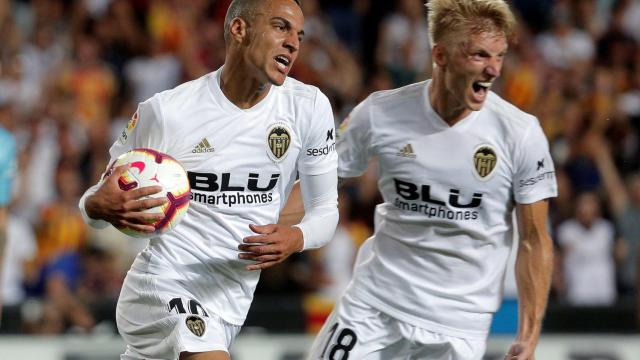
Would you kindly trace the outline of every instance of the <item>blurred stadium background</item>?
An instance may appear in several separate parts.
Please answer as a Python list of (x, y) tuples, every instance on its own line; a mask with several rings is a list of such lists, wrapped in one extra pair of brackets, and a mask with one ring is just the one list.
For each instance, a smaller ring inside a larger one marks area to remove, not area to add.
[[(15, 135), (19, 148), (19, 166), (9, 225), (9, 239), (1, 285), (4, 296), (3, 319), (0, 328), (0, 359), (76, 360), (116, 359), (123, 347), (114, 325), (114, 310), (122, 279), (135, 254), (146, 245), (144, 240), (128, 238), (116, 230), (94, 231), (84, 224), (76, 207), (79, 194), (98, 179), (108, 160), (108, 150), (139, 102), (156, 93), (216, 69), (224, 60), (222, 23), (229, 0), (0, 0), (0, 124)], [(538, 116), (549, 140), (557, 171), (560, 195), (552, 204), (549, 222), (557, 250), (553, 287), (537, 359), (546, 360), (640, 360), (640, 326), (638, 246), (640, 242), (640, 40), (640, 0), (514, 0), (510, 2), (520, 18), (519, 42), (511, 46), (502, 76), (494, 90), (519, 107)], [(373, 91), (391, 88), (430, 77), (428, 30), (422, 0), (303, 0), (306, 37), (292, 76), (321, 88), (331, 98), (338, 125), (351, 108)], [(352, 182), (341, 194), (341, 221), (333, 243), (320, 251), (303, 253), (264, 273), (245, 327), (233, 349), (234, 359), (301, 360), (314, 334), (349, 279), (353, 257), (359, 244), (371, 233), (373, 207), (378, 201), (375, 166), (371, 172)], [(500, 359), (515, 331), (518, 304), (512, 275), (505, 280), (506, 298), (492, 329), (486, 360)]]

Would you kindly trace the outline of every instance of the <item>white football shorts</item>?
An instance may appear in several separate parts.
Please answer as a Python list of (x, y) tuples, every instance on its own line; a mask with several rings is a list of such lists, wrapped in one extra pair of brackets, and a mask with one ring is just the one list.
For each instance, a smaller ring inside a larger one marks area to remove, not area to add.
[(202, 352), (219, 350), (227, 352), (242, 327), (227, 323), (214, 313), (214, 309), (203, 299), (196, 299), (178, 280), (164, 279), (156, 275), (142, 273), (131, 270), (127, 274), (119, 298), (116, 311), (116, 321), (119, 332), (127, 345), (125, 353), (121, 356), (122, 360), (144, 359), (151, 360), (176, 360), (181, 352)]
[(346, 293), (338, 303), (318, 334), (309, 353), (308, 360), (425, 360), (481, 360), (486, 350), (486, 341), (481, 339), (468, 339), (443, 335), (400, 321), (385, 314), (350, 296)]

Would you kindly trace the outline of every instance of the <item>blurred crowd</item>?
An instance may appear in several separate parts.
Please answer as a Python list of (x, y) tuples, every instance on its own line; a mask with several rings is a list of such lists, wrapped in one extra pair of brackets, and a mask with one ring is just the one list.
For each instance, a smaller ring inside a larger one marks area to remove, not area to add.
[[(84, 224), (77, 208), (78, 196), (99, 178), (109, 158), (108, 151), (139, 103), (156, 93), (217, 69), (224, 61), (223, 19), (230, 0), (0, 0), (0, 125), (15, 134), (19, 153), (18, 171), (10, 213), (8, 243), (1, 285), (5, 308), (1, 332), (48, 334), (113, 330), (112, 317), (121, 282), (135, 254), (146, 245), (145, 240), (129, 238), (114, 229), (95, 231)], [(548, 138), (557, 171), (560, 196), (551, 203), (550, 225), (557, 248), (551, 303), (580, 307), (611, 307), (626, 299), (637, 299), (640, 265), (640, 88), (640, 0), (514, 0), (510, 3), (519, 15), (518, 41), (510, 46), (503, 73), (493, 90), (520, 108), (538, 117)], [(337, 126), (357, 103), (374, 91), (392, 88), (429, 78), (432, 65), (424, 0), (301, 0), (305, 15), (305, 39), (291, 76), (320, 88), (332, 101)], [(374, 163), (368, 173), (349, 184), (340, 194), (341, 220), (334, 240), (322, 250), (300, 254), (282, 265), (264, 272), (255, 299), (272, 294), (299, 298), (312, 332), (348, 282), (357, 247), (372, 233), (373, 209), (380, 200), (376, 187), (376, 171)]]

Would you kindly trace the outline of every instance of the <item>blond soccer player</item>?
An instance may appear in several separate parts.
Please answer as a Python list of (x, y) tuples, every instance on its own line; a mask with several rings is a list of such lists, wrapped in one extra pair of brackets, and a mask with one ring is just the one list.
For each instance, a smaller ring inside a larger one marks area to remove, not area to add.
[[(385, 202), (377, 206), (375, 233), (361, 249), (352, 281), (318, 335), (308, 359), (351, 360), (427, 359), (432, 360), (480, 360), (485, 352), (486, 340), (494, 312), (499, 308), (508, 255), (512, 248), (512, 227), (518, 226), (521, 240), (517, 253), (516, 273), (519, 295), (519, 327), (514, 343), (506, 352), (506, 360), (533, 360), (547, 300), (552, 264), (552, 242), (546, 230), (548, 199), (557, 195), (554, 169), (546, 139), (536, 118), (518, 109), (491, 91), (492, 84), (499, 77), (514, 25), (514, 16), (504, 0), (430, 0), (427, 6), (434, 67), (432, 79), (392, 90), (373, 93), (353, 110), (337, 143), (339, 162), (338, 175), (341, 179), (362, 175), (371, 158), (376, 158), (380, 172), (378, 186)], [(517, 212), (517, 224), (512, 224), (512, 212)], [(295, 204), (284, 211), (296, 212)]]

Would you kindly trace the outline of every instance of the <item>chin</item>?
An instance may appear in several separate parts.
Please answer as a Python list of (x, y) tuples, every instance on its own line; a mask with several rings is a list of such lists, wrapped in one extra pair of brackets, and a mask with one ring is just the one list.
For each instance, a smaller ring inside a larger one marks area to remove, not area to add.
[(275, 78), (270, 78), (270, 82), (272, 85), (279, 86), (283, 85), (286, 79), (286, 77), (282, 77), (284, 78), (279, 78), (273, 79)]
[(282, 86), (285, 81), (287, 77), (288, 76), (281, 73), (277, 72), (279, 73), (274, 74), (270, 74), (268, 77), (269, 82), (273, 85), (278, 86)]
[(477, 111), (481, 110), (484, 104), (484, 102), (480, 103), (472, 102), (468, 102), (467, 104), (467, 108), (472, 111)]

